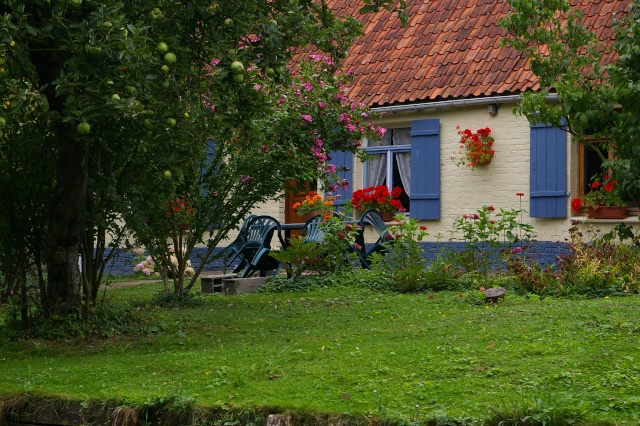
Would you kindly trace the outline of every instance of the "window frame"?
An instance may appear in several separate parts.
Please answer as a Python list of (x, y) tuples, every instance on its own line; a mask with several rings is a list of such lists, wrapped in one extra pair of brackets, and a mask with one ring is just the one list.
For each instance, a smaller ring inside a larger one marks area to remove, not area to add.
[[(379, 145), (371, 147), (364, 147), (362, 148), (367, 154), (374, 155), (386, 154), (386, 175), (385, 184), (391, 192), (393, 188), (393, 155), (400, 153), (406, 153), (411, 154), (411, 143), (407, 144), (401, 145)], [(363, 162), (363, 187), (368, 187), (372, 186), (368, 180), (368, 161)], [(397, 128), (391, 128), (387, 131), (392, 131), (398, 129), (411, 129), (409, 128), (399, 127)], [(406, 206), (406, 212), (410, 214), (410, 206)]]

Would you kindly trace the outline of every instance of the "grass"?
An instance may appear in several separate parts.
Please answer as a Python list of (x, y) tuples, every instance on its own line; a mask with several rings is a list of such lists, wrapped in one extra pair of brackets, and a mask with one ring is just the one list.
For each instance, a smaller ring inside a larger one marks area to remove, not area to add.
[(228, 296), (207, 296), (201, 304), (188, 307), (160, 308), (147, 303), (162, 285), (151, 282), (139, 286), (119, 288), (106, 292), (114, 303), (136, 300), (136, 309), (156, 325), (157, 333), (143, 336), (118, 336), (102, 340), (46, 341), (40, 340), (0, 341), (0, 394), (53, 396), (79, 400), (115, 401), (125, 406), (142, 407), (167, 398), (186, 405), (236, 409), (338, 415), (361, 420), (378, 419), (407, 423), (430, 420), (444, 425), (450, 419), (479, 424), (565, 424), (556, 419), (586, 420), (588, 424), (626, 425), (640, 424), (640, 303), (637, 297), (585, 300), (525, 298), (508, 294), (505, 301), (493, 306), (478, 305), (472, 294), (445, 293), (411, 295), (385, 294), (346, 287), (285, 294)]

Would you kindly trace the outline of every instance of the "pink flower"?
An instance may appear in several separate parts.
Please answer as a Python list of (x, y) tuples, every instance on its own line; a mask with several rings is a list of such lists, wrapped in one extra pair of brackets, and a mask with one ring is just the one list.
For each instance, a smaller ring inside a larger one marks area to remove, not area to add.
[(261, 149), (263, 153), (267, 152), (268, 148), (268, 146), (267, 145), (263, 145), (262, 144)]
[(142, 273), (145, 275), (149, 276), (151, 273), (151, 271), (147, 268), (146, 268), (142, 270)]
[(306, 82), (301, 85), (306, 91), (312, 91), (313, 89), (313, 85), (308, 82)]
[(312, 117), (311, 115), (307, 115), (303, 114), (302, 113), (301, 118), (304, 120), (308, 122), (312, 122)]
[(258, 84), (254, 84), (253, 87), (255, 90), (259, 91), (261, 88), (262, 87)]
[(240, 179), (242, 184), (243, 185), (244, 185), (248, 184), (251, 180), (252, 178), (245, 175), (242, 175)]
[(346, 126), (348, 131), (352, 132), (356, 130), (357, 128), (358, 127), (352, 124), (347, 124), (347, 126)]
[(322, 109), (323, 109), (327, 106), (326, 105), (324, 102), (320, 101), (318, 103), (318, 107)]
[(487, 209), (489, 211), (495, 211), (495, 208), (492, 206), (488, 206)]
[(354, 247), (359, 250), (362, 249), (362, 246), (357, 243), (354, 243)]

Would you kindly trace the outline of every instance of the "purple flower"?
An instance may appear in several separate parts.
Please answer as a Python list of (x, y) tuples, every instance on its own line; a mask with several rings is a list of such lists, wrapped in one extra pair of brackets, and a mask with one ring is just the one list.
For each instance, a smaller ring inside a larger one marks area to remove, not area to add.
[(245, 185), (249, 183), (252, 179), (252, 178), (245, 175), (241, 175), (241, 178), (240, 178), (242, 185)]

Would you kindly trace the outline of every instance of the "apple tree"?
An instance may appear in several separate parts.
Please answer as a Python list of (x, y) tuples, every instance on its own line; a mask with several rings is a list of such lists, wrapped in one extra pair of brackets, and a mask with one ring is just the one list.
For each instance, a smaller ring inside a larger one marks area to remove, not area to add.
[[(280, 89), (293, 83), (287, 65), (300, 48), (324, 52), (334, 60), (330, 72), (335, 72), (346, 48), (360, 29), (354, 18), (336, 18), (323, 0), (248, 0), (175, 2), (162, 0), (126, 2), (111, 0), (7, 0), (0, 5), (0, 56), (5, 60), (0, 88), (2, 123), (0, 174), (5, 181), (21, 183), (1, 190), (29, 194), (30, 199), (11, 198), (25, 213), (1, 218), (0, 225), (13, 231), (15, 221), (22, 221), (21, 230), (34, 230), (24, 250), (8, 237), (0, 242), (3, 252), (14, 250), (26, 255), (29, 262), (3, 263), (4, 268), (24, 268), (27, 263), (46, 264), (37, 289), (40, 312), (48, 316), (84, 312), (95, 302), (100, 278), (105, 269), (105, 255), (132, 229), (146, 241), (166, 268), (172, 261), (161, 249), (168, 237), (177, 242), (187, 226), (190, 246), (202, 238), (204, 230), (219, 229), (211, 240), (218, 243), (256, 203), (279, 193), (291, 159), (299, 154), (294, 145), (263, 151), (265, 136), (257, 124), (274, 113)], [(385, 7), (396, 10), (402, 19), (404, 3), (387, 0), (363, 0), (363, 10)], [(318, 166), (297, 177), (306, 178), (325, 174), (326, 168)], [(167, 214), (168, 207), (184, 207), (184, 218)], [(40, 193), (29, 187), (29, 176), (38, 174)], [(183, 248), (173, 246), (179, 265), (185, 260)], [(324, 149), (332, 149), (331, 135), (316, 135), (327, 143)], [(181, 293), (184, 284), (176, 282), (176, 292)], [(81, 252), (83, 269), (77, 265)], [(16, 174), (26, 177), (16, 182)]]

